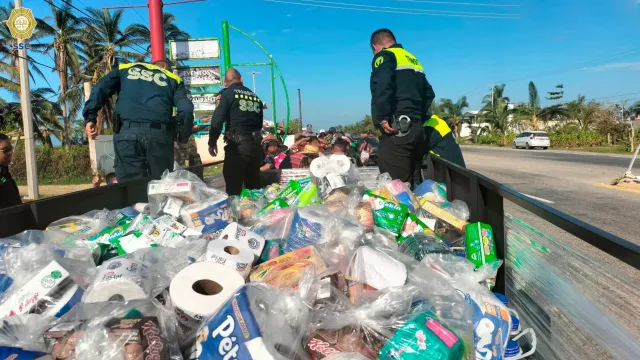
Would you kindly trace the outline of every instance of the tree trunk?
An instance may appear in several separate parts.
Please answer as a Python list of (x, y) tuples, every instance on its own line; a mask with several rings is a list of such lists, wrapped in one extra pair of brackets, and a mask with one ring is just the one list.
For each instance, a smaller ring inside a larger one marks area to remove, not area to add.
[(612, 145), (611, 138), (611, 133), (608, 132), (607, 135), (607, 141), (608, 145)]
[[(66, 67), (66, 61), (64, 47), (59, 48), (59, 57), (58, 72), (60, 80), (60, 86), (61, 90), (60, 95), (63, 99), (65, 97), (67, 90), (67, 75), (65, 71)], [(62, 113), (64, 125), (64, 138), (63, 140), (67, 148), (70, 148), (71, 143), (70, 139), (71, 129), (70, 119), (68, 117), (68, 112), (66, 100), (63, 100), (61, 104)]]

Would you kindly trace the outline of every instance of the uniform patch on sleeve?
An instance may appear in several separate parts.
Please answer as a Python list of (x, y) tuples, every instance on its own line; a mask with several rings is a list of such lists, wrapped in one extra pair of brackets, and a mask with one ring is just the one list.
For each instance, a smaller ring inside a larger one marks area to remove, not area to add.
[(384, 62), (384, 58), (381, 54), (381, 56), (377, 57), (374, 62), (374, 67), (377, 68)]

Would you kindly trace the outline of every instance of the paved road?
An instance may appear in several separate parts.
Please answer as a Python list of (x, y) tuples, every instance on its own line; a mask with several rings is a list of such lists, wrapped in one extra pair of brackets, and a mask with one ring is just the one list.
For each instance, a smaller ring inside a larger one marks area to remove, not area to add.
[[(604, 187), (625, 172), (630, 162), (629, 156), (552, 151), (517, 150), (500, 148), (464, 146), (463, 152), (469, 168), (575, 217), (634, 243), (640, 244), (640, 191), (625, 191), (610, 187)], [(588, 309), (589, 303), (597, 304), (633, 334), (640, 335), (640, 315), (635, 315), (640, 305), (640, 272), (543, 220), (507, 200), (504, 211), (559, 241), (558, 243), (547, 242), (550, 253), (549, 258), (555, 260), (543, 265), (570, 280), (571, 284), (581, 295), (573, 297), (570, 288), (561, 288), (555, 277), (544, 280), (538, 277), (538, 290), (548, 289), (549, 293), (539, 299), (552, 297), (553, 291), (562, 291), (564, 297), (556, 298), (553, 304), (564, 298), (564, 304), (554, 313), (552, 323), (553, 332), (567, 344), (576, 343), (575, 332), (564, 333), (561, 329), (574, 329), (574, 321), (563, 321), (569, 309), (580, 308), (585, 312), (577, 316), (587, 322), (593, 314)], [(610, 359), (612, 353), (596, 346), (583, 345), (582, 349), (567, 358), (587, 358)], [(635, 174), (640, 174), (640, 162), (634, 168)], [(599, 328), (600, 323), (590, 323), (590, 328)], [(588, 303), (581, 302), (582, 295), (588, 297)], [(526, 264), (524, 274), (530, 269), (532, 264)], [(565, 245), (579, 251), (568, 250)]]

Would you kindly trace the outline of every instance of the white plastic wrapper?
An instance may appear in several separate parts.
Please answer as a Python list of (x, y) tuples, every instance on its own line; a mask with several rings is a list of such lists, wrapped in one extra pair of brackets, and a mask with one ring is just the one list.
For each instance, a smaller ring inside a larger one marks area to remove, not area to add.
[(140, 299), (152, 299), (169, 286), (171, 280), (176, 274), (190, 263), (189, 257), (182, 251), (175, 249), (158, 247), (138, 250), (132, 253), (113, 258), (103, 263), (87, 290), (83, 298), (83, 302), (91, 303), (105, 301), (124, 301)]
[[(510, 215), (505, 214), (505, 231), (507, 246), (506, 260), (508, 267), (506, 274), (506, 291), (509, 307), (517, 311), (522, 329), (532, 328), (537, 336), (536, 354), (543, 359), (578, 359), (585, 360), (616, 359), (640, 359), (640, 314), (635, 307), (640, 296), (640, 287), (637, 280), (618, 269), (609, 267), (578, 250), (572, 248), (565, 242), (551, 237)], [(521, 341), (522, 350), (526, 352), (525, 344)]]
[(349, 186), (357, 185), (361, 180), (359, 173), (354, 165), (347, 156), (336, 154), (335, 155), (321, 156), (313, 160), (310, 165), (310, 174), (314, 177), (321, 195), (324, 199), (334, 192)]
[(67, 337), (63, 336), (59, 337), (60, 341), (67, 341), (71, 336), (76, 346), (70, 346), (66, 350), (65, 356), (71, 352), (76, 359), (93, 359), (110, 360), (133, 359), (167, 359), (178, 360), (182, 359), (177, 340), (177, 322), (173, 313), (169, 312), (157, 300), (137, 300), (124, 303), (114, 302), (107, 302), (88, 304), (80, 304), (75, 307), (55, 324), (61, 328), (73, 329)]

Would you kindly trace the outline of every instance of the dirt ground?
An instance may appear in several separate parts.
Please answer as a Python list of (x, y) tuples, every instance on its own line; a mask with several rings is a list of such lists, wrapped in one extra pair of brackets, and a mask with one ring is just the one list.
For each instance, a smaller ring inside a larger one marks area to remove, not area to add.
[[(40, 185), (39, 188), (40, 197), (43, 198), (61, 195), (77, 191), (88, 189), (92, 187), (92, 184), (80, 184), (76, 185)], [(18, 186), (21, 195), (24, 196), (27, 194), (27, 186)]]

